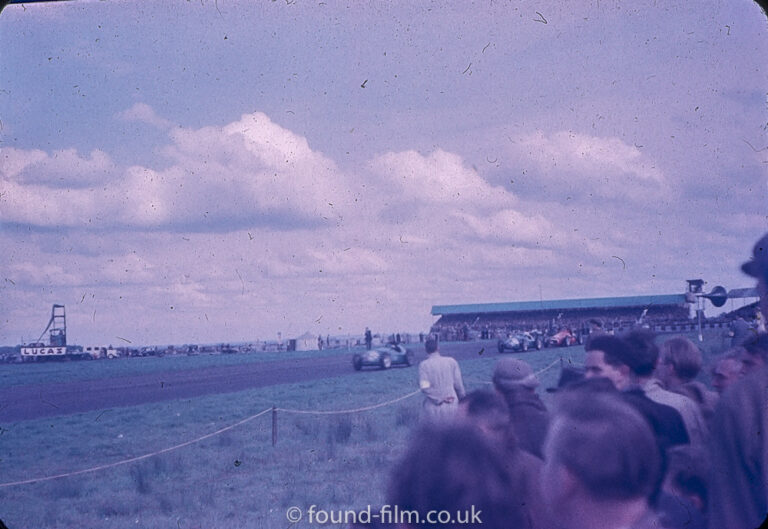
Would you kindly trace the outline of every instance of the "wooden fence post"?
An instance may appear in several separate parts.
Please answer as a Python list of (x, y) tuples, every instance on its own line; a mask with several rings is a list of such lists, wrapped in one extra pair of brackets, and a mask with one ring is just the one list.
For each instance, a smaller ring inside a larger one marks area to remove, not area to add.
[(272, 409), (272, 447), (276, 446), (277, 440), (277, 410), (275, 406), (273, 406)]

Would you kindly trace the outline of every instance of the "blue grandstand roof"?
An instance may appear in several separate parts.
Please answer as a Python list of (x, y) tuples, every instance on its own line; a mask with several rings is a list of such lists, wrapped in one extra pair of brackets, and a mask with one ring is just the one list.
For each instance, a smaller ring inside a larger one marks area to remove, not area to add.
[(643, 307), (654, 305), (681, 305), (686, 303), (685, 294), (674, 294), (670, 295), (656, 295), (578, 299), (531, 301), (496, 303), (449, 305), (442, 305), (432, 306), (431, 315), (469, 314), (515, 312), (546, 310), (564, 310), (602, 308)]

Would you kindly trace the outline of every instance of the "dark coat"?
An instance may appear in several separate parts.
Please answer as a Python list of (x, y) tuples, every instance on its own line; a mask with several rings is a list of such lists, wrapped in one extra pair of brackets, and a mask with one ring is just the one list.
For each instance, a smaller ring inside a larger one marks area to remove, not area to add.
[(742, 379), (724, 392), (716, 408), (712, 423), (711, 448), (711, 469), (709, 499), (711, 529), (728, 529), (757, 528), (765, 520), (768, 513), (768, 434), (768, 366)]
[(633, 389), (621, 392), (623, 399), (643, 415), (649, 423), (662, 451), (675, 445), (688, 444), (690, 440), (684, 423), (679, 413), (672, 407), (655, 402), (650, 399), (639, 389)]
[(543, 459), (543, 445), (549, 425), (549, 414), (544, 404), (536, 393), (524, 388), (519, 388), (503, 393), (509, 409), (511, 426), (520, 448), (538, 457)]

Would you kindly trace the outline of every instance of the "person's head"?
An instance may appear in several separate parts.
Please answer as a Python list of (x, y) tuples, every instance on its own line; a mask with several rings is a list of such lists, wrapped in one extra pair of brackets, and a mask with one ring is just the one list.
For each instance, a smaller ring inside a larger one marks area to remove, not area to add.
[(768, 319), (768, 232), (757, 241), (753, 248), (753, 254), (751, 259), (743, 264), (741, 268), (743, 272), (757, 280), (757, 288), (760, 299), (759, 305), (764, 318)]
[(661, 472), (661, 457), (657, 443), (647, 421), (633, 408), (611, 393), (590, 392), (584, 396), (590, 398), (587, 406), (581, 397), (558, 400), (544, 447), (545, 463), (542, 475), (542, 489), (546, 502), (559, 520), (564, 521), (578, 514), (585, 505), (637, 503), (645, 504), (657, 493)]
[(711, 377), (713, 387), (717, 392), (721, 394), (729, 387), (743, 376), (743, 367), (741, 357), (746, 351), (743, 346), (738, 346), (729, 350), (722, 356), (716, 360), (712, 368)]
[(493, 384), (497, 391), (504, 393), (508, 393), (516, 391), (534, 391), (539, 384), (539, 381), (529, 364), (523, 360), (512, 358), (502, 358), (496, 364), (493, 375)]
[(622, 338), (628, 345), (630, 349), (629, 364), (630, 369), (635, 376), (639, 378), (647, 378), (653, 375), (657, 365), (659, 357), (659, 349), (655, 342), (656, 335), (650, 329), (638, 328), (625, 333)]
[(508, 407), (504, 399), (496, 392), (488, 390), (477, 390), (467, 394), (465, 398), (459, 404), (459, 412), (467, 422), (476, 426), (490, 441), (498, 446), (504, 446), (508, 445), (509, 428), (510, 424)]
[(603, 330), (603, 324), (600, 320), (596, 319), (591, 319), (587, 322), (591, 332), (599, 332)]
[(425, 350), (427, 354), (431, 354), (437, 351), (438, 349), (438, 341), (433, 338), (428, 338), (425, 342)]
[(592, 378), (602, 377), (610, 380), (617, 389), (622, 390), (631, 384), (631, 372), (628, 364), (628, 346), (622, 339), (607, 334), (591, 335), (585, 346), (586, 353), (585, 360), (585, 378)]
[(768, 363), (768, 334), (764, 333), (754, 335), (743, 344), (743, 351), (740, 357), (744, 374), (748, 374), (761, 368)]
[(703, 363), (701, 351), (691, 340), (683, 337), (675, 337), (665, 341), (661, 346), (660, 361), (657, 367), (657, 376), (670, 388), (694, 380), (701, 371)]
[[(454, 423), (453, 425), (423, 429), (414, 436), (405, 456), (396, 464), (391, 475), (388, 497), (388, 504), (402, 511), (416, 511), (421, 519), (426, 519), (429, 511), (446, 511), (456, 515), (457, 511), (479, 511), (483, 527), (494, 529), (524, 526), (524, 511), (518, 503), (512, 500), (523, 495), (524, 491), (520, 490), (500, 449), (492, 444), (475, 428), (466, 424)], [(406, 519), (403, 527), (461, 528), (467, 524), (449, 523), (420, 524), (414, 517), (409, 524)]]

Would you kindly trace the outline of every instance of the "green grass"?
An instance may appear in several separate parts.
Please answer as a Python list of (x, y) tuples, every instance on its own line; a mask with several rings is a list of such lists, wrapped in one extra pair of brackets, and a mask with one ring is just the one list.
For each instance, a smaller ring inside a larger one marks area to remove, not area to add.
[[(11, 529), (26, 527), (65, 528), (79, 527), (120, 528), (130, 527), (165, 528), (289, 528), (285, 510), (292, 505), (305, 510), (313, 504), (325, 509), (359, 509), (384, 502), (389, 471), (406, 447), (413, 427), (417, 422), (422, 398), (418, 395), (392, 405), (361, 413), (338, 415), (306, 415), (278, 412), (278, 446), (272, 447), (271, 412), (222, 434), (172, 452), (111, 469), (39, 483), (0, 489), (1, 517)], [(163, 449), (216, 430), (272, 406), (313, 410), (350, 409), (382, 402), (413, 392), (417, 387), (415, 367), (381, 371), (368, 371), (316, 381), (273, 386), (246, 391), (22, 422), (4, 426), (0, 438), (0, 483), (62, 473), (109, 463)], [(460, 362), (467, 390), (486, 388), (499, 355), (494, 352)], [(529, 362), (536, 371), (562, 356), (567, 363), (582, 364), (584, 354), (582, 346), (513, 355)], [(542, 389), (555, 384), (560, 372), (557, 366), (541, 374)], [(293, 527), (310, 527), (303, 521)], [(228, 362), (230, 357), (213, 357)]]

